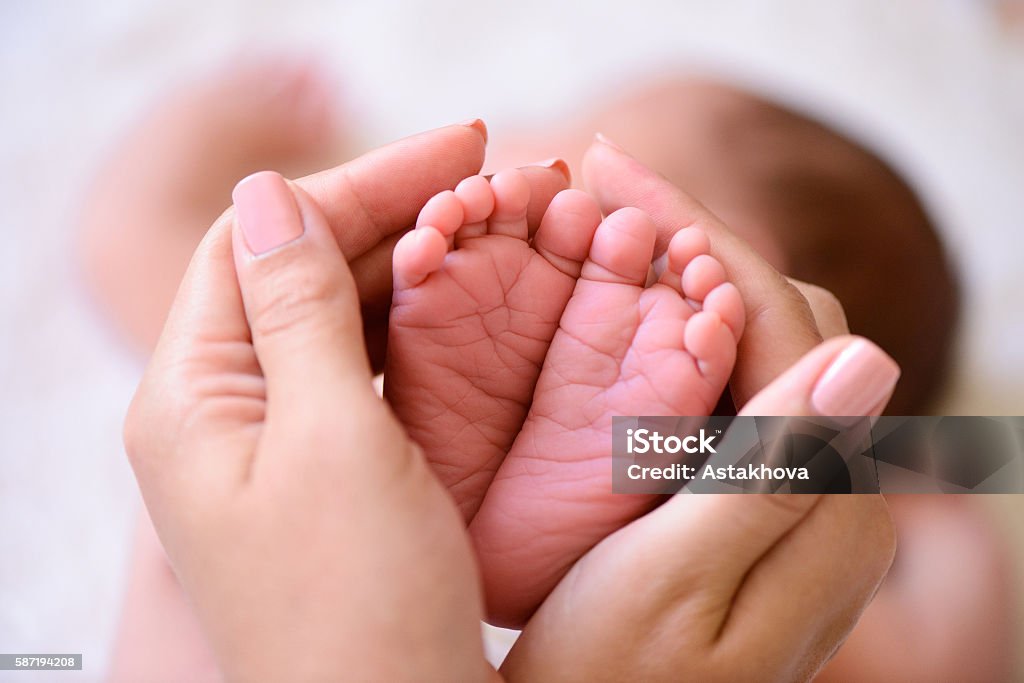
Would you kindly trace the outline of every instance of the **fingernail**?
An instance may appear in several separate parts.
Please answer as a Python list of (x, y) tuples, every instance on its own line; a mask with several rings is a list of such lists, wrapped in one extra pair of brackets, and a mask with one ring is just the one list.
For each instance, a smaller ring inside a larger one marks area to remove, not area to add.
[(249, 176), (238, 183), (232, 193), (237, 220), (250, 251), (255, 255), (260, 255), (296, 239), (304, 233), (304, 227), (292, 191), (282, 176), (274, 171), (262, 171)]
[(478, 118), (473, 118), (460, 122), (461, 125), (473, 128), (479, 132), (486, 144), (488, 140), (488, 132), (487, 127), (483, 120)]
[(611, 140), (602, 133), (598, 131), (595, 135), (595, 139), (603, 144), (608, 146), (615, 150), (624, 154), (628, 154), (621, 146)]
[(820, 416), (868, 416), (892, 391), (901, 374), (897, 363), (878, 347), (863, 338), (855, 341), (840, 354), (824, 372), (814, 387), (811, 397), (811, 406)]
[(572, 177), (568, 163), (564, 159), (556, 157), (532, 164), (528, 164), (531, 166), (537, 166), (545, 168), (554, 169), (560, 172), (565, 178), (567, 182), (571, 183)]

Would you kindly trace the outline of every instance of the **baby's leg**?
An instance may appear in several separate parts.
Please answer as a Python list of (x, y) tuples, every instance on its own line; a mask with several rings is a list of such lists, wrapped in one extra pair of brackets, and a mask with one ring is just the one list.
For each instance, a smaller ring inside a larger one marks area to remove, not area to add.
[(332, 160), (335, 135), (333, 95), (317, 68), (305, 61), (265, 59), (231, 64), (168, 95), (124, 136), (97, 174), (87, 194), (82, 217), (81, 250), (84, 275), (104, 313), (135, 349), (147, 354), (159, 335), (167, 312), (192, 253), (214, 219), (230, 205), (231, 190), (237, 181), (256, 170), (271, 169), (290, 174), (314, 170)]

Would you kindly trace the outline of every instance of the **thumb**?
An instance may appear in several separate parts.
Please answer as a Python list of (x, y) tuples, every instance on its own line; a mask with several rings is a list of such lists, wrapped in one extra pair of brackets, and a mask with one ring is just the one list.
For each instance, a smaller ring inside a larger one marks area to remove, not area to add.
[(288, 414), (308, 419), (337, 410), (332, 401), (325, 401), (323, 396), (362, 390), (369, 392), (371, 375), (364, 343), (358, 297), (352, 273), (318, 205), (299, 188), (272, 171), (264, 171), (241, 180), (232, 194), (237, 214), (233, 232), (234, 259), (252, 343), (266, 383), (268, 419), (274, 419), (275, 406), (287, 406)]
[(888, 402), (901, 373), (897, 363), (876, 345), (865, 338), (846, 335), (827, 340), (811, 350), (748, 401), (738, 415), (859, 417), (880, 415)]

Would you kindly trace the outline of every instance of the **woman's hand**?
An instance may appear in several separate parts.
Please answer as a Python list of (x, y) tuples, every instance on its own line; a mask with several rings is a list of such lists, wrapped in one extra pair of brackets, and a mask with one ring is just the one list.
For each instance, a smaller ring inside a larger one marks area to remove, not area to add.
[[(372, 247), (365, 231), (334, 233), (315, 201), (274, 173), (259, 173), (235, 188), (236, 212), (215, 225), (195, 255), (126, 421), (126, 445), (148, 508), (171, 562), (190, 596), (225, 674), (232, 680), (475, 680), (494, 675), (484, 658), (479, 626), (482, 611), (479, 582), (461, 517), (413, 443), (372, 389), (355, 281), (343, 253), (345, 237), (354, 252)], [(387, 150), (362, 162), (362, 185), (351, 175), (348, 213), (353, 224), (382, 225), (364, 211), (400, 221), (419, 199), (404, 183)], [(338, 219), (347, 213), (338, 203), (333, 208)]]
[[(576, 564), (532, 618), (501, 670), (508, 681), (625, 679), (660, 680), (810, 680), (836, 651), (874, 595), (892, 561), (896, 542), (889, 514), (881, 495), (676, 495), (659, 508), (607, 538)], [(835, 383), (856, 399), (856, 391), (846, 383), (851, 371), (873, 364), (890, 369), (890, 380), (895, 381), (895, 364), (873, 344), (858, 337), (844, 336), (825, 341), (750, 400), (748, 407), (769, 415), (817, 415), (816, 397)]]
[[(648, 680), (805, 680), (811, 678), (838, 648), (876, 591), (892, 562), (896, 537), (882, 496), (718, 495), (680, 495), (601, 542), (571, 570), (530, 621), (501, 670), (508, 680), (588, 680), (630, 677)], [(617, 148), (598, 141), (587, 154), (583, 175), (607, 212), (631, 204), (647, 210), (659, 225), (662, 246), (679, 228), (696, 224), (710, 235), (713, 253), (726, 267), (748, 306), (747, 325), (731, 389), (742, 414), (789, 415), (874, 415), (882, 411), (900, 374), (894, 362), (870, 341), (849, 336), (839, 303), (824, 290), (785, 279), (698, 203)]]

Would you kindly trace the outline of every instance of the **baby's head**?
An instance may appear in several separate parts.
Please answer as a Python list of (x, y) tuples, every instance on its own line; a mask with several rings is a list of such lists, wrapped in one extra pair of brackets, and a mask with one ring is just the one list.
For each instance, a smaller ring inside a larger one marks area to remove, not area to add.
[(926, 413), (947, 372), (958, 309), (958, 285), (936, 230), (914, 191), (886, 162), (856, 142), (803, 115), (746, 92), (715, 83), (678, 80), (652, 88), (600, 115), (596, 126), (700, 200), (749, 241), (783, 273), (830, 289), (844, 305), (852, 332), (874, 339), (900, 363), (904, 374), (887, 412), (894, 414)]

